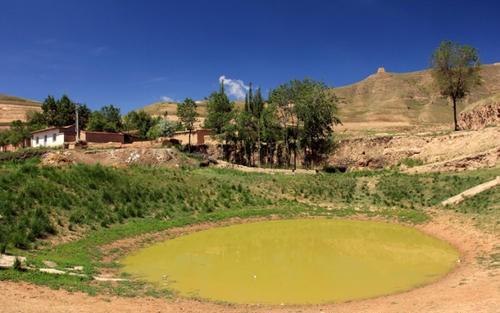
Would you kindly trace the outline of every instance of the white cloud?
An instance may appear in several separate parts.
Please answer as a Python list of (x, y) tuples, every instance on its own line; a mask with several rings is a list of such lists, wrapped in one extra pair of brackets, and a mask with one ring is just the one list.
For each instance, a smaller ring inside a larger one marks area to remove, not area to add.
[(93, 56), (100, 56), (105, 54), (109, 52), (110, 50), (111, 49), (107, 46), (99, 46), (92, 48), (90, 52)]
[(227, 78), (223, 75), (219, 77), (219, 82), (223, 82), (225, 87), (227, 87), (226, 91), (228, 95), (233, 96), (238, 99), (242, 99), (245, 98), (246, 92), (247, 92), (249, 88), (242, 80)]
[(161, 99), (162, 101), (167, 102), (174, 102), (176, 101), (172, 98), (168, 96), (162, 96)]

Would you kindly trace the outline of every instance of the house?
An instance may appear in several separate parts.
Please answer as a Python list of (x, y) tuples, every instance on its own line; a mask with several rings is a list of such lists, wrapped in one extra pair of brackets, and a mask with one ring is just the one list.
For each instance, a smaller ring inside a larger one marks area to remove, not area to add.
[[(213, 133), (212, 130), (208, 129), (196, 129), (198, 130), (193, 130), (191, 133), (191, 144), (194, 145), (201, 145), (211, 143), (213, 143), (213, 139), (211, 137)], [(180, 132), (175, 132), (173, 136), (169, 137), (172, 139), (176, 139), (184, 145), (188, 144), (189, 140), (189, 131), (178, 131)]]
[(65, 143), (73, 142), (76, 141), (76, 134), (75, 125), (69, 125), (71, 126), (57, 127), (52, 127), (32, 132), (31, 141), (31, 147), (53, 147), (64, 146)]
[[(61, 127), (52, 127), (32, 132), (31, 141), (31, 147), (59, 147), (67, 144), (76, 142), (76, 130), (74, 125)], [(121, 133), (86, 131), (80, 131), (80, 140), (90, 143), (109, 143), (107, 142), (125, 143), (125, 134)]]

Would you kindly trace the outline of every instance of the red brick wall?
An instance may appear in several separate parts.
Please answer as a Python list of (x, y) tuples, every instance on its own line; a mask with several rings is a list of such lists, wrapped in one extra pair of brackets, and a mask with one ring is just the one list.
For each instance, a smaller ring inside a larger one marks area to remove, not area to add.
[(97, 132), (84, 131), (86, 132), (82, 132), (82, 139), (88, 142), (99, 143), (115, 142), (119, 143), (123, 143), (125, 142), (124, 138), (124, 134), (120, 133)]

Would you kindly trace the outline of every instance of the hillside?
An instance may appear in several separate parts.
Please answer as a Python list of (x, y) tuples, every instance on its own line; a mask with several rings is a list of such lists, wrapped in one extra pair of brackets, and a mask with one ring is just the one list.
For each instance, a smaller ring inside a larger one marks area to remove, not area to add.
[[(408, 128), (415, 125), (423, 127), (430, 126), (441, 126), (452, 123), (452, 113), (446, 99), (442, 98), (434, 86), (430, 71), (426, 70), (417, 72), (403, 73), (394, 73), (382, 71), (376, 73), (357, 83), (332, 89), (335, 94), (343, 99), (338, 108), (340, 117), (346, 129), (371, 129)], [(471, 106), (476, 102), (491, 96), (500, 92), (500, 65), (484, 65), (481, 74), (483, 78), (483, 84), (475, 89), (469, 97), (459, 105), (459, 112)], [(152, 115), (161, 115), (166, 111), (171, 119), (176, 120), (176, 103), (158, 102), (141, 108)], [(198, 111), (202, 121), (206, 114), (206, 104), (201, 102), (198, 106)]]
[[(137, 110), (142, 110), (153, 116), (163, 116), (166, 112), (168, 119), (176, 121), (178, 120), (177, 113), (177, 103), (171, 102), (155, 102)], [(198, 101), (197, 104), (198, 120), (198, 124), (202, 127), (204, 121), (207, 115), (207, 105), (205, 101)], [(244, 104), (242, 101), (236, 101), (235, 104), (237, 108), (242, 108)]]
[(26, 99), (3, 94), (0, 94), (0, 127), (8, 127), (9, 123), (15, 120), (26, 120), (26, 116), (28, 112), (37, 111), (41, 111), (41, 104), (35, 101)]
[[(339, 112), (343, 123), (352, 127), (357, 124), (370, 126), (374, 128), (378, 126), (405, 126), (418, 125), (422, 126), (452, 123), (451, 109), (446, 100), (441, 97), (433, 84), (431, 73), (429, 70), (408, 73), (392, 73), (381, 70), (358, 83), (333, 89), (336, 94), (344, 100), (339, 107)], [(500, 92), (500, 65), (484, 65), (481, 72), (483, 81), (482, 85), (474, 89), (470, 96), (459, 105), (459, 112), (478, 101)]]

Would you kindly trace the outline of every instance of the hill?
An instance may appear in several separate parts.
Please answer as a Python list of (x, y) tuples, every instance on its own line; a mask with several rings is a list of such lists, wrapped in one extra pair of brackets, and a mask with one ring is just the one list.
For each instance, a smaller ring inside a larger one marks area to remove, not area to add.
[(41, 103), (31, 100), (8, 95), (4, 94), (0, 94), (0, 128), (7, 128), (11, 121), (17, 120), (21, 120), (25, 121), (28, 112), (37, 111), (41, 111)]
[[(177, 103), (173, 102), (155, 102), (137, 110), (142, 110), (153, 116), (164, 116), (166, 112), (168, 119), (176, 121), (178, 120), (177, 113)], [(207, 115), (207, 105), (206, 101), (197, 101), (198, 123), (201, 127)], [(245, 102), (240, 101), (236, 101), (234, 105), (238, 108), (242, 108)]]
[[(452, 116), (451, 109), (446, 99), (442, 98), (433, 84), (430, 70), (407, 73), (389, 73), (381, 68), (378, 72), (361, 81), (354, 84), (333, 89), (336, 95), (344, 99), (339, 106), (339, 111), (341, 119), (346, 126), (353, 128), (357, 126), (374, 128), (396, 126), (408, 126), (417, 125), (422, 126), (447, 124), (452, 123)], [(481, 86), (475, 88), (471, 94), (459, 104), (459, 112), (467, 108), (477, 102), (500, 92), (500, 65), (484, 65), (481, 71), (483, 82)]]
[[(343, 100), (339, 105), (339, 114), (343, 124), (342, 128), (353, 130), (364, 129), (411, 128), (416, 125), (420, 127), (433, 126), (442, 126), (452, 123), (452, 112), (447, 100), (441, 97), (434, 86), (430, 70), (406, 73), (391, 73), (379, 68), (378, 72), (357, 83), (332, 89), (334, 93)], [(474, 89), (470, 96), (459, 104), (459, 112), (473, 105), (477, 102), (500, 92), (500, 65), (484, 65), (481, 72), (483, 80), (482, 85)], [(176, 103), (158, 102), (146, 106), (142, 109), (153, 115), (162, 115), (165, 111), (171, 119), (176, 120)], [(198, 104), (198, 112), (202, 121), (206, 115), (206, 103), (202, 102)], [(243, 105), (238, 101), (237, 106)]]

